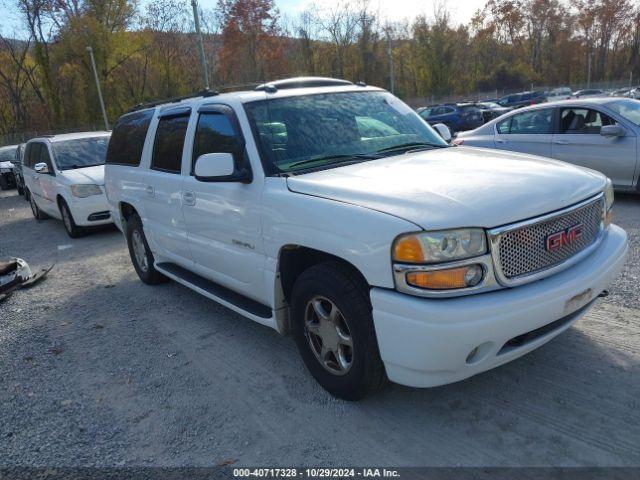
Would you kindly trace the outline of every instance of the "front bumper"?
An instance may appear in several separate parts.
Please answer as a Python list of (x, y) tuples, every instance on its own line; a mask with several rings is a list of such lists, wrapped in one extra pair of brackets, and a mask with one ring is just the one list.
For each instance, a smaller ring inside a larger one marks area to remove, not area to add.
[(620, 272), (626, 258), (628, 243), (626, 232), (613, 224), (597, 250), (579, 263), (561, 272), (542, 280), (514, 288), (450, 299), (425, 299), (379, 288), (371, 289), (374, 322), (380, 351), (389, 379), (400, 384), (416, 387), (430, 387), (458, 381), (513, 360), (544, 344), (566, 329), (586, 312), (598, 296)]
[[(84, 198), (80, 198), (71, 196), (71, 200), (68, 204), (71, 210), (76, 225), (81, 226), (86, 226), (101, 225), (113, 223), (113, 220), (109, 210), (109, 205), (105, 193), (98, 195), (94, 195)], [(106, 213), (110, 215), (105, 218), (101, 213)]]

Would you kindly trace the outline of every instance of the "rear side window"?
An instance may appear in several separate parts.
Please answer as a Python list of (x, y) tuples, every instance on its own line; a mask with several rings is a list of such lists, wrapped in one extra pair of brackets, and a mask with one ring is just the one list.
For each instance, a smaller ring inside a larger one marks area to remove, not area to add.
[(176, 116), (160, 117), (156, 132), (151, 165), (152, 169), (159, 170), (170, 173), (180, 173), (181, 168), (182, 156), (186, 132), (189, 120), (189, 114), (183, 114)]
[(548, 134), (552, 133), (553, 115), (553, 109), (538, 109), (513, 115), (510, 119), (510, 126), (507, 132), (500, 129), (506, 121), (498, 125), (498, 129), (499, 133), (521, 134)]
[(509, 117), (509, 118), (499, 123), (498, 122), (497, 129), (498, 133), (503, 134), (508, 134), (509, 132), (511, 121), (511, 117)]
[(106, 159), (106, 164), (113, 164), (135, 166), (139, 166), (140, 163), (145, 140), (150, 123), (154, 113), (154, 109), (149, 109), (122, 116), (115, 125), (109, 142)]

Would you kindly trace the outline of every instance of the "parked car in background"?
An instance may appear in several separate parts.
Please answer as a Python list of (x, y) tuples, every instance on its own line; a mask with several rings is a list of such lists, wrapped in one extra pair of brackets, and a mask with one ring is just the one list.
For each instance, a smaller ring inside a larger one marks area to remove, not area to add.
[(623, 97), (631, 97), (633, 98), (631, 94), (632, 91), (638, 88), (638, 87), (631, 88), (625, 87), (627, 88), (622, 88), (614, 90), (608, 94), (610, 95), (608, 96)]
[(87, 132), (50, 136), (31, 139), (26, 143), (23, 166), (25, 184), (34, 217), (39, 220), (50, 216), (61, 219), (69, 236), (75, 238), (84, 233), (86, 227), (107, 224), (112, 222), (107, 200), (104, 191), (104, 166), (110, 132)]
[(573, 96), (578, 99), (581, 98), (585, 99), (586, 98), (592, 98), (606, 96), (606, 92), (605, 92), (601, 89), (582, 89), (584, 90), (579, 90), (573, 93)]
[(141, 281), (154, 285), (170, 278), (281, 334), (292, 333), (305, 366), (322, 387), (338, 397), (354, 400), (377, 391), (387, 378), (408, 386), (429, 387), (458, 381), (515, 359), (553, 339), (584, 314), (622, 269), (628, 248), (626, 232), (610, 223), (613, 194), (609, 180), (598, 172), (540, 158), (503, 152), (451, 147), (408, 106), (385, 90), (335, 79), (301, 78), (271, 82), (254, 90), (195, 97), (139, 107), (117, 120), (109, 146), (105, 180), (112, 216), (127, 240), (132, 264)]
[(515, 109), (535, 104), (546, 102), (546, 92), (542, 91), (530, 91), (507, 95), (496, 101), (500, 106)]
[(571, 99), (573, 95), (572, 91), (570, 87), (559, 87), (553, 89), (547, 93), (546, 100), (548, 102), (554, 101)]
[(468, 130), (476, 128), (484, 123), (482, 111), (473, 104), (461, 104), (449, 103), (447, 104), (437, 105), (424, 108), (417, 113), (432, 126), (439, 123), (446, 125), (452, 133)]
[(610, 178), (617, 189), (635, 191), (640, 189), (639, 179), (640, 167), (638, 160), (638, 139), (640, 135), (640, 101), (614, 97), (602, 97), (583, 100), (569, 100), (524, 108), (493, 121), (473, 131), (460, 133), (454, 143), (528, 153), (549, 157), (601, 171)]
[(15, 154), (17, 147), (16, 145), (1, 147), (0, 150), (0, 190), (7, 190), (15, 187), (15, 179), (13, 171), (13, 162), (15, 159)]
[(485, 101), (483, 102), (478, 102), (473, 105), (480, 109), (483, 115), (483, 120), (485, 123), (506, 113), (513, 109), (509, 107), (503, 107), (495, 102)]
[(13, 162), (13, 171), (15, 179), (17, 189), (19, 194), (25, 196), (26, 199), (24, 184), (24, 180), (22, 166), (24, 153), (25, 143), (18, 145), (15, 154), (15, 158)]

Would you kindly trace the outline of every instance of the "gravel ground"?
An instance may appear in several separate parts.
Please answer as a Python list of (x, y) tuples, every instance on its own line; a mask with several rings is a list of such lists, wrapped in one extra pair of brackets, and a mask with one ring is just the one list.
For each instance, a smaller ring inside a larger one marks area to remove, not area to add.
[(510, 364), (453, 385), (423, 390), (391, 386), (375, 397), (354, 404), (336, 400), (319, 388), (305, 371), (291, 340), (248, 320), (173, 282), (152, 288), (139, 282), (132, 267), (122, 236), (110, 228), (73, 241), (67, 237), (59, 220), (34, 221), (27, 203), (11, 191), (0, 194), (0, 257), (12, 255), (26, 259), (34, 269), (56, 264), (48, 279), (32, 290), (18, 292), (0, 306), (0, 465), (56, 466), (209, 466), (228, 461), (240, 465), (380, 465), (399, 466), (640, 465), (640, 303), (638, 284), (640, 276), (640, 197), (618, 197), (615, 220), (631, 233), (631, 253), (623, 274), (611, 289), (612, 294), (572, 328), (542, 348)]

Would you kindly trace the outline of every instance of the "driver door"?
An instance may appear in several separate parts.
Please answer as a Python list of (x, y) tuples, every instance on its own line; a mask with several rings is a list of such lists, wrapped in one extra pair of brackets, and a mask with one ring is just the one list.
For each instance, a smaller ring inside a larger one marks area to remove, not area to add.
[(183, 211), (187, 228), (189, 245), (198, 273), (205, 277), (263, 303), (269, 297), (264, 287), (263, 272), (265, 259), (261, 231), (261, 199), (263, 184), (255, 180), (250, 183), (219, 181), (200, 181), (194, 177), (194, 166), (199, 156), (209, 153), (233, 153), (237, 165), (249, 164), (240, 127), (232, 108), (222, 105), (205, 105), (199, 109), (195, 134), (193, 140), (190, 175), (185, 177), (182, 193)]

